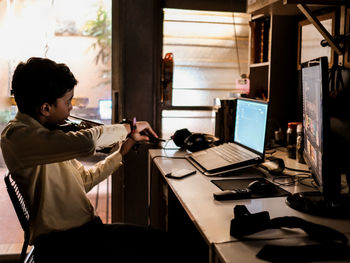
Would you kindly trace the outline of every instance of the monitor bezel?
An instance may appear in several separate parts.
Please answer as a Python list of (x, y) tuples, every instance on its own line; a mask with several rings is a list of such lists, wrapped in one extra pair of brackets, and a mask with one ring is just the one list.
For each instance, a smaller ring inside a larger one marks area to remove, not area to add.
[[(319, 191), (307, 191), (294, 193), (287, 197), (286, 202), (293, 209), (309, 214), (326, 217), (335, 218), (350, 218), (350, 196), (347, 194), (342, 194), (340, 184), (340, 172), (337, 166), (337, 156), (333, 143), (333, 138), (330, 123), (330, 106), (329, 102), (330, 98), (329, 80), (328, 73), (328, 61), (327, 57), (321, 57), (309, 61), (302, 64), (302, 69), (309, 66), (313, 63), (321, 63), (321, 71), (322, 81), (321, 90), (322, 94), (321, 98), (322, 104), (322, 120), (323, 132), (322, 137), (323, 143), (322, 166), (322, 178), (320, 179), (316, 175), (316, 170), (314, 166), (310, 165), (310, 158), (304, 150), (304, 158), (309, 165), (311, 172), (313, 175), (316, 183), (319, 184)], [(304, 113), (304, 96), (303, 97), (303, 123), (305, 118)], [(303, 89), (303, 79), (301, 83)], [(304, 95), (304, 90), (302, 93)]]
[(235, 115), (235, 120), (234, 133), (233, 142), (255, 153), (260, 156), (263, 160), (265, 155), (266, 142), (267, 128), (267, 124), (269, 116), (269, 105), (268, 101), (259, 100), (255, 99), (245, 98), (237, 98), (236, 107), (236, 116), (237, 114), (237, 109), (238, 101), (249, 101), (251, 102), (263, 104), (267, 106), (267, 110), (265, 124), (264, 144), (263, 148), (263, 152), (256, 151), (255, 149), (248, 147), (245, 145), (240, 143), (235, 140), (236, 124), (237, 120)]
[(317, 168), (312, 164), (311, 158), (306, 150), (306, 147), (304, 147), (304, 158), (310, 169), (315, 181), (319, 187), (319, 191), (326, 195), (331, 194), (329, 195), (335, 194), (331, 183), (332, 177), (330, 173), (331, 162), (330, 157), (330, 144), (329, 140), (331, 135), (330, 127), (329, 102), (329, 91), (328, 68), (328, 57), (320, 57), (315, 59), (302, 63), (301, 76), (302, 86), (302, 90), (303, 98), (302, 96), (303, 110), (303, 119), (304, 141), (306, 144), (306, 134), (307, 134), (305, 122), (305, 102), (303, 86), (303, 69), (321, 65), (321, 74), (322, 82), (320, 92), (321, 92), (321, 96), (322, 126), (322, 134), (320, 139), (322, 140), (322, 158), (321, 177)]

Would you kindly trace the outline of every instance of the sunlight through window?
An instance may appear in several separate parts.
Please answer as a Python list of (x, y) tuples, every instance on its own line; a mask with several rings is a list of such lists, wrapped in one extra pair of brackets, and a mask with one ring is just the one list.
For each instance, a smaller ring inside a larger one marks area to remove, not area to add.
[[(174, 133), (177, 129), (188, 128), (194, 132), (215, 133), (215, 114), (210, 110), (217, 98), (222, 99), (231, 97), (241, 92), (241, 88), (236, 84), (241, 75), (248, 73), (248, 51), (249, 23), (250, 15), (241, 13), (219, 12), (172, 9), (164, 9), (163, 38), (163, 57), (168, 53), (173, 53), (174, 64), (171, 107), (193, 107), (193, 109), (179, 111), (178, 108), (173, 110), (168, 107), (162, 113), (162, 136), (168, 136)], [(194, 107), (208, 107), (208, 111), (202, 110), (198, 111)]]

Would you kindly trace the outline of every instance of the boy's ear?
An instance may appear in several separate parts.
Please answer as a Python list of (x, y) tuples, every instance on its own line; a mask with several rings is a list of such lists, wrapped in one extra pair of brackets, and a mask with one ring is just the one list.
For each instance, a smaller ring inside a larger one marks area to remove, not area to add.
[(45, 117), (50, 115), (50, 112), (51, 108), (50, 104), (46, 103), (43, 103), (40, 107), (40, 112), (44, 117), (45, 115)]

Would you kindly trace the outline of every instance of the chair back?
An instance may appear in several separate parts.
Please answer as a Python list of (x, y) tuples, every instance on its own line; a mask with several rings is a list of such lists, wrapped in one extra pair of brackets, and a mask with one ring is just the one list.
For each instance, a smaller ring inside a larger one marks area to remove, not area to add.
[[(27, 208), (23, 197), (19, 190), (19, 189), (16, 183), (11, 177), (10, 172), (6, 173), (4, 179), (10, 199), (12, 203), (22, 228), (24, 232), (24, 241), (20, 258), (20, 262), (25, 262), (26, 260), (26, 254), (29, 242), (29, 213)], [(34, 253), (29, 253), (32, 254)]]

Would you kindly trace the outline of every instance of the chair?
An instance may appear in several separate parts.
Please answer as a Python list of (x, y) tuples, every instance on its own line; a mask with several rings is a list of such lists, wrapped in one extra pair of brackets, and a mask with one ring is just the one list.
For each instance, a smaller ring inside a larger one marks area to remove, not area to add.
[(27, 250), (29, 243), (29, 213), (26, 206), (25, 202), (20, 192), (16, 183), (11, 177), (9, 172), (5, 174), (4, 179), (7, 189), (9, 195), (17, 216), (20, 222), (22, 228), (24, 232), (24, 240), (20, 257), (20, 263), (25, 263), (34, 262), (34, 245), (27, 255)]

